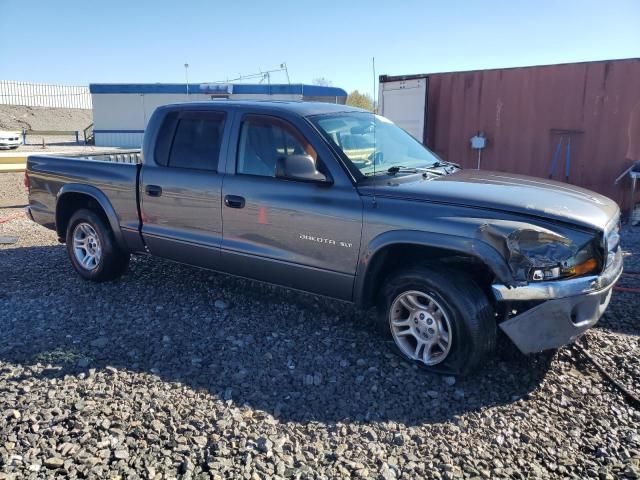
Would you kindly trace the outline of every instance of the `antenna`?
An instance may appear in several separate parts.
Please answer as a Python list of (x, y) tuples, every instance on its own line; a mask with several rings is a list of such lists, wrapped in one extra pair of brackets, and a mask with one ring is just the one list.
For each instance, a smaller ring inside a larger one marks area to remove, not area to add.
[(376, 155), (377, 151), (376, 136), (376, 128), (375, 105), (376, 77), (375, 61), (375, 57), (372, 57), (372, 63), (373, 85), (373, 96), (372, 101), (374, 102), (373, 107), (372, 115), (373, 125), (373, 147), (374, 145), (373, 154), (373, 202), (374, 208), (376, 205), (375, 187), (376, 183)]

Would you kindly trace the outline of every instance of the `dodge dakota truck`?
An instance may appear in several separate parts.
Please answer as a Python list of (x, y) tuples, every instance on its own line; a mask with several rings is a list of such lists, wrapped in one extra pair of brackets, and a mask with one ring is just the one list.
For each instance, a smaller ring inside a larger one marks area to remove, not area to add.
[(131, 254), (146, 254), (351, 302), (365, 309), (378, 306), (371, 325), (393, 340), (402, 355), (434, 372), (463, 375), (482, 365), (495, 349), (499, 328), (524, 353), (557, 348), (574, 340), (600, 319), (611, 298), (612, 288), (623, 270), (619, 241), (619, 208), (612, 200), (588, 190), (554, 181), (505, 173), (463, 169), (438, 157), (386, 118), (359, 109), (325, 103), (212, 101), (161, 106), (154, 112), (145, 131), (142, 153), (116, 163), (105, 157), (86, 159), (38, 155), (29, 156), (25, 179), (29, 192), (28, 214), (35, 222), (55, 230), (78, 274), (91, 281), (114, 280), (126, 270)]

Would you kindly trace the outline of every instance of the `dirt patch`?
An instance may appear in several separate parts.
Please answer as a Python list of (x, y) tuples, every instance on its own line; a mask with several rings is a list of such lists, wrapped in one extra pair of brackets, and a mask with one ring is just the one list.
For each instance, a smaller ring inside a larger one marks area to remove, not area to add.
[(0, 129), (7, 130), (82, 130), (93, 122), (92, 110), (82, 109), (54, 108), (7, 105), (0, 105)]

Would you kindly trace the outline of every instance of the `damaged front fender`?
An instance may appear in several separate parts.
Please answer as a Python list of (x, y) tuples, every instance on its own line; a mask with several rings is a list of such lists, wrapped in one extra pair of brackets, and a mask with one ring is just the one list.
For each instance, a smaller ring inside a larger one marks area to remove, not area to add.
[(373, 303), (373, 293), (377, 271), (384, 263), (384, 253), (387, 248), (397, 245), (412, 245), (442, 249), (458, 252), (462, 255), (473, 257), (486, 266), (494, 276), (496, 281), (508, 287), (513, 287), (517, 285), (503, 255), (492, 246), (478, 238), (474, 238), (470, 235), (465, 236), (412, 230), (392, 230), (375, 237), (366, 247), (362, 249), (354, 285), (354, 302), (365, 309)]

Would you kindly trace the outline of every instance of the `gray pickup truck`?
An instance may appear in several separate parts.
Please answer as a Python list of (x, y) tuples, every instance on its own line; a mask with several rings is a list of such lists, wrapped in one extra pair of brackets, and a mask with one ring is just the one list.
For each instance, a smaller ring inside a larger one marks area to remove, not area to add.
[(498, 326), (524, 354), (568, 344), (597, 322), (609, 304), (612, 288), (623, 270), (619, 241), (619, 208), (613, 201), (596, 193), (559, 182), (504, 173), (462, 169), (441, 159), (387, 119), (355, 108), (324, 103), (211, 101), (160, 106), (148, 122), (140, 161), (129, 163), (38, 155), (29, 157), (25, 181), (29, 189), (29, 214), (34, 221), (55, 230), (67, 249), (73, 267), (86, 280), (114, 280), (126, 270), (131, 254), (147, 254), (351, 302), (363, 308), (379, 307), (374, 326), (393, 339), (401, 354), (435, 372), (463, 375), (478, 367), (495, 349)]

